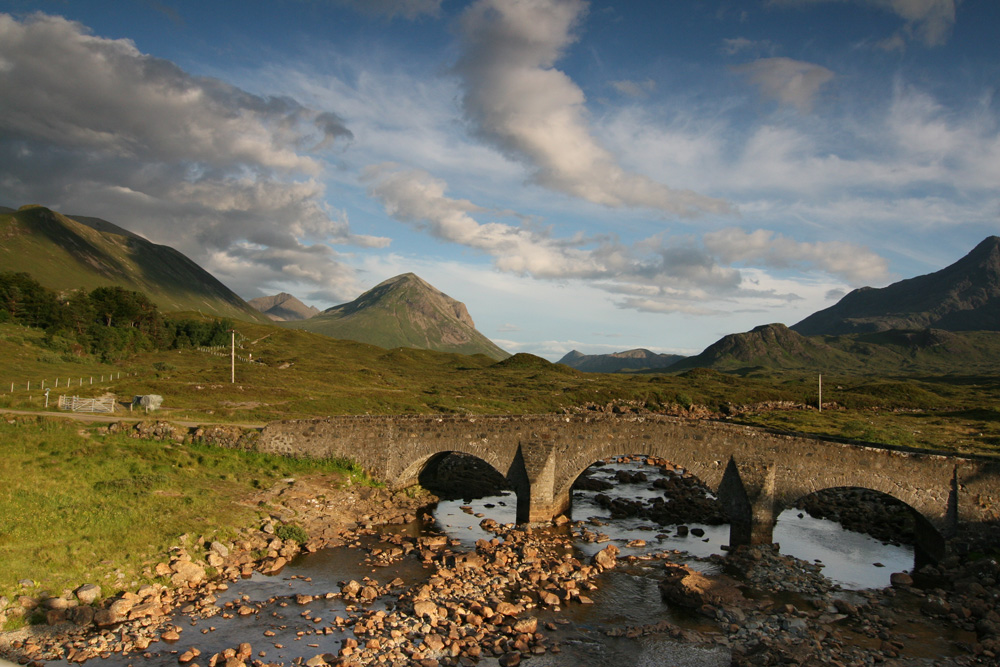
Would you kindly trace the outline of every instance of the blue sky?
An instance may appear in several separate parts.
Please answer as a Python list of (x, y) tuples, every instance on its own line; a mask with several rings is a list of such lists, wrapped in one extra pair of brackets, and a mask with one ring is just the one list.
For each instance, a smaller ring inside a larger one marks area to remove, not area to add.
[(285, 290), (322, 309), (348, 300), (387, 278), (410, 270), (467, 305), (480, 330), (505, 348), (557, 359), (570, 350), (598, 353), (645, 347), (662, 352), (696, 353), (724, 335), (774, 321), (793, 324), (859, 286), (878, 286), (942, 268), (1000, 229), (999, 3), (994, 0), (693, 0), (612, 2), (572, 0), (285, 0), (232, 2), (0, 0), (0, 205), (41, 203), (66, 213), (102, 217), (190, 255), (246, 299)]

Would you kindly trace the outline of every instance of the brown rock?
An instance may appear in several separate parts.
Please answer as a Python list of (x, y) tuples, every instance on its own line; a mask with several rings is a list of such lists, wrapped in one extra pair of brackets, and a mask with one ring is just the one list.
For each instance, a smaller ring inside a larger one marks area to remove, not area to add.
[(557, 606), (561, 603), (561, 599), (556, 595), (549, 591), (542, 591), (540, 594), (540, 599), (541, 603), (547, 606)]
[(88, 605), (93, 604), (101, 594), (101, 587), (93, 584), (86, 584), (77, 588), (74, 593), (81, 604)]
[(496, 606), (495, 612), (498, 614), (510, 616), (515, 616), (522, 611), (521, 606), (506, 602), (499, 602)]
[(433, 651), (441, 651), (444, 647), (444, 640), (439, 635), (431, 633), (425, 636), (424, 639), (424, 646)]
[(538, 622), (536, 618), (524, 618), (526, 619), (521, 619), (516, 622), (513, 627), (514, 631), (520, 634), (534, 634), (537, 630)]
[(171, 581), (174, 585), (179, 586), (186, 584), (195, 584), (204, 580), (206, 575), (203, 567), (191, 561), (177, 561), (170, 566), (174, 573), (171, 577)]
[(511, 651), (503, 654), (498, 660), (499, 667), (517, 667), (521, 662), (521, 653), (517, 651)]
[(426, 600), (416, 601), (414, 605), (414, 614), (419, 617), (427, 617), (432, 620), (436, 620), (438, 615), (437, 609), (437, 605), (433, 602)]
[(908, 573), (902, 572), (898, 572), (890, 574), (890, 582), (893, 587), (901, 587), (912, 586), (914, 582), (912, 577)]
[(713, 605), (729, 606), (735, 607), (744, 604), (746, 600), (734, 580), (724, 575), (706, 576), (685, 565), (665, 563), (666, 577), (658, 586), (664, 599), (692, 609), (704, 609)]
[(617, 547), (613, 545), (609, 545), (595, 554), (592, 559), (593, 564), (597, 565), (605, 569), (613, 569), (616, 565), (616, 557), (619, 551)]

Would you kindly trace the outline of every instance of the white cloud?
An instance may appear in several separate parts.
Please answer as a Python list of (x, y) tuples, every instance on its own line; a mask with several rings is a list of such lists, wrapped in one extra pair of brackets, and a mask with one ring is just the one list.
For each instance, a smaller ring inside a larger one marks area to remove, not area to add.
[(733, 67), (734, 71), (747, 75), (750, 81), (758, 87), (763, 95), (794, 106), (803, 113), (810, 111), (821, 88), (835, 77), (831, 70), (816, 64), (780, 57), (760, 59), (744, 65)]
[(742, 37), (736, 38), (727, 38), (722, 40), (722, 46), (721, 51), (728, 55), (735, 55), (746, 52), (750, 52), (756, 54), (769, 54), (774, 52), (779, 46), (769, 40), (752, 40)]
[(553, 67), (568, 46), (575, 41), (574, 31), (587, 8), (582, 0), (521, 0), (517, 2), (479, 0), (467, 9), (460, 20), (464, 48), (455, 69), (463, 81), (463, 110), (478, 134), (512, 159), (525, 163), (532, 171), (533, 180), (544, 187), (610, 207), (647, 207), (682, 216), (694, 216), (705, 212), (724, 213), (732, 209), (727, 203), (687, 190), (676, 190), (640, 174), (624, 171), (610, 151), (597, 142), (589, 127), (583, 91), (563, 72)]
[(764, 229), (749, 233), (735, 228), (707, 234), (701, 243), (684, 237), (668, 239), (656, 235), (630, 245), (605, 237), (588, 238), (581, 235), (564, 238), (554, 238), (551, 231), (526, 222), (516, 225), (498, 222), (480, 223), (475, 217), (509, 216), (509, 212), (491, 211), (466, 200), (448, 197), (445, 183), (423, 171), (385, 164), (369, 167), (365, 177), (371, 196), (382, 202), (387, 213), (398, 220), (429, 232), (436, 238), (480, 251), (493, 259), (494, 267), (501, 271), (534, 278), (587, 281), (591, 286), (613, 295), (620, 307), (649, 312), (717, 315), (725, 311), (721, 302), (739, 300), (787, 301), (799, 298), (793, 293), (781, 294), (746, 283), (740, 271), (728, 265), (738, 263), (782, 270), (819, 271), (854, 282), (882, 279), (886, 272), (885, 261), (870, 251), (845, 243), (800, 243)]
[[(11, 203), (44, 203), (67, 213), (104, 217), (160, 243), (170, 244), (210, 268), (225, 268), (239, 278), (229, 286), (244, 293), (259, 284), (255, 270), (266, 280), (289, 275), (299, 263), (314, 268), (300, 273), (319, 289), (341, 291), (345, 270), (316, 268), (318, 255), (334, 262), (336, 256), (324, 244), (345, 243), (378, 248), (388, 240), (352, 234), (345, 215), (325, 204), (325, 189), (318, 179), (325, 165), (310, 153), (352, 136), (341, 119), (330, 111), (310, 109), (289, 98), (256, 96), (217, 79), (191, 76), (172, 63), (143, 54), (128, 40), (111, 40), (92, 35), (84, 26), (58, 17), (36, 14), (23, 21), (0, 13), (0, 60), (9, 64), (0, 70), (0, 99), (4, 100), (0, 123), (0, 182)], [(243, 271), (232, 262), (243, 262)]]
[(767, 230), (758, 230), (748, 233), (741, 229), (731, 228), (704, 235), (705, 246), (727, 263), (750, 263), (778, 269), (796, 268), (803, 269), (816, 269), (842, 278), (852, 285), (858, 286), (881, 282), (888, 276), (888, 266), (885, 260), (867, 249), (843, 242), (828, 242), (802, 243)]
[(612, 87), (622, 94), (630, 97), (641, 98), (646, 96), (655, 89), (655, 81), (649, 79), (640, 82), (629, 80), (610, 81)]
[(956, 9), (961, 0), (769, 0), (772, 5), (800, 5), (817, 4), (825, 2), (854, 2), (894, 13), (906, 22), (900, 32), (887, 39), (884, 45), (890, 48), (900, 47), (907, 40), (917, 39), (929, 47), (944, 45), (950, 37), (956, 18)]

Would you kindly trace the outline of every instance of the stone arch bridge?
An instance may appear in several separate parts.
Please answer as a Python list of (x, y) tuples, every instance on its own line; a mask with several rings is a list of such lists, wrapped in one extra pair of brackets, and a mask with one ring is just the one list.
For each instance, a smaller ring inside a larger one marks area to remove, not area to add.
[(349, 416), (277, 422), (265, 426), (257, 445), (260, 451), (307, 457), (347, 457), (359, 463), (365, 470), (394, 489), (414, 485), (421, 471), (434, 458), (448, 452), (463, 452), (484, 460), (505, 475), (517, 495), (518, 521), (546, 521), (570, 508), (570, 488), (579, 475), (594, 462), (615, 455), (650, 455), (664, 458), (696, 475), (714, 490), (731, 518), (731, 544), (770, 543), (776, 516), (804, 495), (830, 488), (859, 487), (882, 492), (908, 504), (917, 513), (918, 545), (932, 559), (944, 554), (944, 541), (960, 524), (991, 523), (1000, 520), (1000, 462), (955, 457), (831, 441), (718, 422), (653, 415), (639, 416), (608, 415), (586, 416), (528, 415), (524, 416)]

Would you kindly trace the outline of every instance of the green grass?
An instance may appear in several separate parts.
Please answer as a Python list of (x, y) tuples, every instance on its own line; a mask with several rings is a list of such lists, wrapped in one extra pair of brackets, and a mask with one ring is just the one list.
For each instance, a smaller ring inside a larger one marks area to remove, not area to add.
[(86, 582), (100, 584), (105, 595), (149, 578), (143, 572), (177, 542), (180, 535), (224, 539), (234, 536), (236, 529), (256, 521), (256, 509), (240, 502), (255, 488), (266, 488), (280, 478), (318, 472), (346, 474), (365, 484), (356, 467), (333, 461), (307, 461), (208, 446), (169, 444), (138, 440), (123, 436), (100, 436), (61, 421), (26, 419), (0, 421), (0, 595), (13, 596), (17, 580), (31, 579), (55, 595)]
[[(483, 355), (468, 356), (405, 348), (391, 350), (276, 326), (238, 323), (243, 343), (237, 353), (263, 363), (236, 363), (236, 384), (230, 382), (230, 358), (196, 350), (164, 351), (139, 355), (117, 369), (128, 374), (111, 384), (54, 389), (49, 396), (53, 406), (59, 393), (92, 397), (110, 390), (123, 400), (146, 393), (164, 396), (162, 417), (178, 420), (263, 424), (271, 421), (348, 414), (533, 414), (575, 410), (588, 405), (641, 404), (654, 411), (701, 405), (712, 411), (734, 412), (746, 423), (806, 433), (942, 451), (991, 454), (1000, 451), (1000, 426), (994, 406), (1000, 405), (1000, 378), (996, 374), (931, 376), (823, 374), (823, 399), (840, 407), (835, 410), (784, 409), (786, 404), (815, 406), (818, 396), (816, 373), (756, 369), (739, 375), (699, 368), (677, 374), (587, 374), (528, 355), (517, 355), (498, 363)], [(43, 398), (40, 392), (4, 394), (5, 371), (23, 377), (28, 367), (38, 379), (79, 367), (73, 362), (17, 362), (17, 368), (0, 369), (0, 407), (39, 409)], [(0, 324), (0, 351), (36, 359), (45, 356), (28, 329)], [(3, 347), (8, 338), (19, 338), (25, 345)]]

